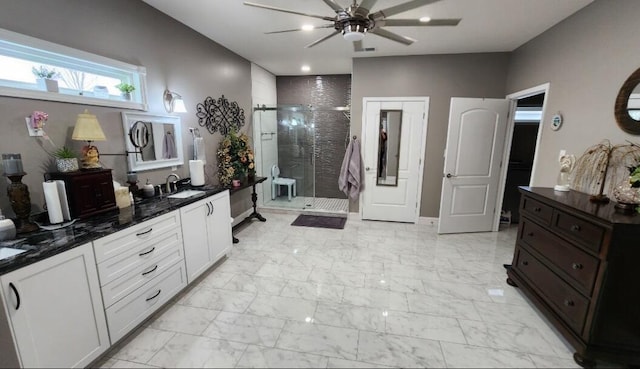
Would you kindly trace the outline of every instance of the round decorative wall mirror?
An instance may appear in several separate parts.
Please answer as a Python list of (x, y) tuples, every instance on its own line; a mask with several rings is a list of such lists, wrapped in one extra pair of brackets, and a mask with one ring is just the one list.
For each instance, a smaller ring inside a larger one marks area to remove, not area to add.
[(640, 69), (638, 69), (625, 81), (618, 94), (615, 105), (615, 117), (617, 122), (621, 129), (628, 133), (636, 135), (640, 135)]

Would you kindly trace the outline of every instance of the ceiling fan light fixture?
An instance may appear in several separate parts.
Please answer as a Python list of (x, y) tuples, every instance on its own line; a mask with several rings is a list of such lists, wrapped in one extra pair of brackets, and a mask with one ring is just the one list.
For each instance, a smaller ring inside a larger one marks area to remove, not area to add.
[(360, 41), (363, 40), (365, 35), (367, 31), (367, 27), (361, 24), (357, 24), (351, 23), (353, 24), (345, 24), (342, 30), (342, 34), (344, 39), (350, 42)]

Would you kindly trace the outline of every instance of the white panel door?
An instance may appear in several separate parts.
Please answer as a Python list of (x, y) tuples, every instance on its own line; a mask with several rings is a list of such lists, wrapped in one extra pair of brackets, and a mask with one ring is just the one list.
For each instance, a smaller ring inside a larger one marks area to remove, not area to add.
[[(419, 206), (421, 193), (424, 149), (424, 144), (426, 137), (427, 120), (426, 116), (429, 100), (426, 96), (418, 98), (364, 98), (363, 136), (364, 176), (364, 189), (361, 195), (362, 219), (407, 222), (417, 222), (419, 215)], [(400, 129), (399, 150), (397, 169), (397, 185), (384, 185), (378, 182), (379, 162), (381, 111), (402, 110), (402, 116)]]
[(509, 100), (498, 99), (452, 98), (451, 104), (442, 188), (438, 233), (453, 233), (491, 231), (496, 214), (496, 203), (500, 174), (500, 166), (504, 148), (509, 106)]

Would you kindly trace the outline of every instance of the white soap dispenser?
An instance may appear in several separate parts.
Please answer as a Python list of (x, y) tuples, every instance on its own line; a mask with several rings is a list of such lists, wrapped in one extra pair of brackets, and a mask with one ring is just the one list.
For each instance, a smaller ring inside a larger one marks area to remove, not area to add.
[(15, 225), (12, 220), (8, 219), (4, 219), (6, 218), (2, 215), (1, 209), (0, 211), (0, 241), (5, 240), (10, 240), (15, 238), (16, 234), (16, 230)]

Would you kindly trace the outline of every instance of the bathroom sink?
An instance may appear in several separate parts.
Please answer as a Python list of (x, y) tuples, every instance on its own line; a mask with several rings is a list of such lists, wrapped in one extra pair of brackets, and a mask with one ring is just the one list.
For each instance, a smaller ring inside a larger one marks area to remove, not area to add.
[(26, 250), (12, 248), (6, 247), (0, 247), (0, 260), (11, 257), (26, 251)]
[(169, 198), (180, 199), (184, 199), (194, 197), (202, 196), (206, 193), (204, 191), (196, 190), (186, 190), (167, 196)]

